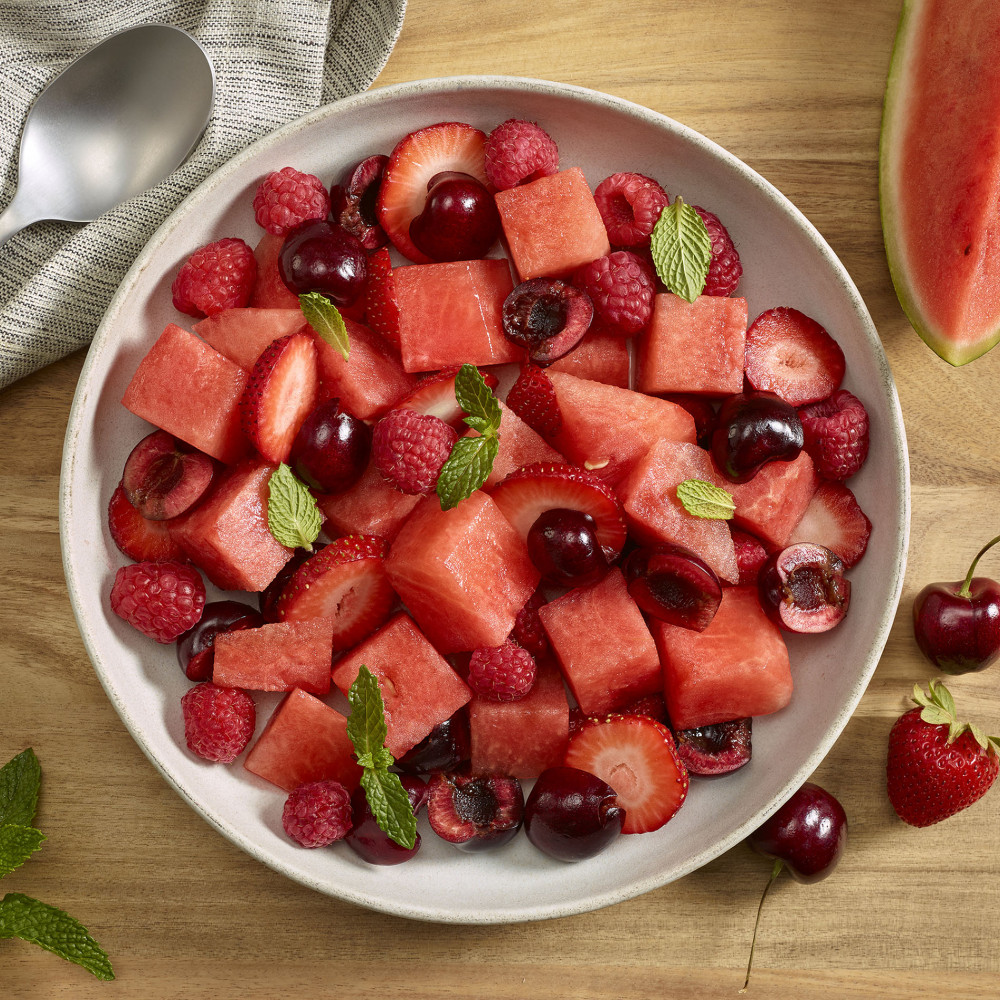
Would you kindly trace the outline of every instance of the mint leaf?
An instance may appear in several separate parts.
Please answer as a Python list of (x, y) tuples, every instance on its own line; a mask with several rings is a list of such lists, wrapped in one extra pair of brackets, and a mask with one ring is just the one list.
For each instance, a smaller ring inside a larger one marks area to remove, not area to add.
[(348, 359), (350, 347), (349, 337), (345, 322), (339, 311), (332, 301), (316, 291), (298, 295), (300, 308), (308, 324), (321, 338), (339, 351), (345, 359)]
[(704, 222), (695, 209), (678, 197), (664, 208), (651, 234), (651, 252), (658, 275), (669, 290), (689, 302), (693, 302), (703, 291), (711, 260), (711, 240)]
[(398, 776), (387, 769), (394, 763), (393, 755), (384, 746), (387, 734), (383, 700), (377, 679), (363, 663), (347, 695), (351, 709), (347, 724), (347, 733), (354, 747), (359, 765), (363, 768), (361, 784), (377, 824), (395, 842), (408, 849), (413, 847), (416, 837), (416, 819), (407, 794)]
[(487, 480), (498, 452), (499, 440), (497, 436), (461, 437), (455, 443), (449, 456), (440, 471), (436, 487), (442, 510), (452, 509), (462, 500), (467, 498)]
[(411, 849), (416, 842), (416, 819), (406, 791), (397, 775), (384, 769), (364, 769), (361, 780), (361, 785), (364, 789), (370, 807), (378, 825), (391, 839), (404, 848)]
[(501, 423), (501, 409), (498, 401), (487, 385), (477, 367), (470, 364), (463, 364), (455, 378), (455, 391), (456, 399), (467, 415), (464, 419), (467, 424), (484, 435), (498, 431)]
[(10, 874), (30, 858), (31, 854), (38, 850), (45, 838), (41, 831), (29, 826), (9, 823), (0, 827), (0, 877)]
[(706, 481), (695, 479), (688, 479), (679, 484), (676, 489), (676, 494), (686, 511), (694, 516), (709, 519), (729, 519), (733, 517), (735, 504), (732, 496), (722, 488)]
[(87, 970), (100, 980), (109, 981), (115, 978), (108, 956), (80, 923), (60, 909), (18, 893), (9, 893), (0, 900), (0, 939), (16, 937), (39, 946)]
[(322, 517), (317, 507), (315, 499), (304, 484), (294, 475), (288, 465), (281, 463), (269, 479), (268, 526), (273, 537), (281, 544), (289, 548), (302, 548), (310, 550), (320, 531), (322, 524)]
[(37, 758), (32, 749), (28, 748), (13, 758), (0, 769), (0, 825), (10, 823), (30, 826), (35, 816), (41, 780), (41, 770)]

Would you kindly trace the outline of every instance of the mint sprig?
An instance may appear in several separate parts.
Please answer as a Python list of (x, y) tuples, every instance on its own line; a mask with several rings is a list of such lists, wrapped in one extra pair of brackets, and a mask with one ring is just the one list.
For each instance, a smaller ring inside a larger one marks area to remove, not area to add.
[(678, 197), (663, 209), (651, 235), (651, 252), (658, 275), (669, 290), (689, 302), (694, 302), (703, 290), (711, 261), (711, 240), (703, 220), (695, 209)]
[[(107, 981), (115, 978), (109, 958), (83, 925), (60, 909), (20, 893), (7, 893), (0, 901), (0, 939), (18, 938), (37, 945), (89, 971), (98, 979)], [(33, 826), (41, 780), (41, 768), (33, 751), (29, 748), (0, 768), (0, 878), (19, 868), (41, 845), (46, 837)]]
[(722, 488), (703, 480), (689, 479), (680, 483), (676, 489), (676, 496), (687, 512), (694, 516), (709, 519), (730, 519), (734, 516), (735, 504), (732, 495)]
[(461, 437), (455, 443), (439, 474), (436, 487), (442, 510), (451, 509), (468, 497), (487, 480), (498, 452), (500, 427), (502, 414), (499, 403), (485, 382), (477, 367), (471, 364), (463, 364), (455, 378), (455, 393), (457, 401), (467, 415), (464, 420), (469, 427), (478, 432), (479, 437)]
[(322, 516), (319, 511), (315, 499), (308, 489), (294, 474), (288, 465), (282, 462), (269, 478), (268, 517), (268, 527), (273, 537), (281, 544), (289, 548), (303, 548), (310, 551), (319, 534), (322, 524)]
[(350, 342), (345, 322), (338, 309), (330, 299), (317, 292), (299, 294), (299, 304), (303, 315), (311, 328), (324, 340), (340, 352), (346, 361), (349, 358)]
[(411, 849), (416, 842), (416, 819), (407, 794), (397, 774), (387, 770), (394, 762), (393, 754), (384, 746), (387, 735), (384, 707), (378, 680), (363, 663), (347, 695), (351, 710), (347, 724), (347, 733), (354, 747), (357, 760), (363, 770), (360, 783), (377, 824), (392, 840), (404, 848)]

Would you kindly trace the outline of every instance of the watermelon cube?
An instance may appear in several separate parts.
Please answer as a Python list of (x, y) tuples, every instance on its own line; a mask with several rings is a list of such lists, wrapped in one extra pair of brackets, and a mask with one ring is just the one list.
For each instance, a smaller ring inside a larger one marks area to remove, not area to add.
[(333, 667), (333, 683), (346, 694), (357, 677), (363, 663), (379, 681), (384, 705), (387, 728), (386, 746), (397, 759), (422, 740), (435, 726), (449, 718), (469, 701), (472, 691), (431, 644), (407, 614), (399, 613), (375, 633), (345, 654)]
[(317, 504), (326, 518), (324, 529), (330, 536), (355, 534), (374, 535), (391, 541), (421, 498), (417, 495), (406, 495), (386, 482), (370, 459), (365, 471), (356, 484), (349, 489), (336, 495), (317, 494)]
[(605, 327), (595, 318), (589, 331), (574, 349), (554, 362), (547, 368), (547, 372), (562, 372), (582, 378), (628, 389), (630, 385), (630, 358), (627, 339)]
[(130, 411), (199, 450), (227, 464), (237, 461), (250, 450), (250, 444), (241, 430), (239, 404), (247, 379), (245, 370), (189, 332), (170, 322), (143, 358), (125, 391), (122, 402)]
[(258, 628), (217, 634), (214, 644), (213, 682), (224, 687), (236, 687), (254, 691), (287, 691), (298, 688), (316, 695), (325, 695), (330, 691), (332, 654), (332, 621), (328, 619), (315, 619), (306, 621), (291, 621), (265, 624)]
[(561, 764), (568, 740), (569, 728), (569, 707), (561, 674), (553, 663), (539, 662), (538, 676), (530, 692), (523, 698), (510, 702), (494, 702), (474, 695), (468, 709), (470, 731), (471, 767), (473, 772), (505, 774), (524, 779), (534, 778), (547, 768)]
[(671, 542), (685, 546), (700, 555), (723, 581), (738, 583), (739, 571), (730, 529), (726, 520), (700, 518), (689, 513), (676, 495), (677, 485), (688, 479), (700, 479), (729, 490), (731, 484), (724, 482), (713, 463), (710, 454), (693, 443), (663, 440), (656, 443), (636, 464), (617, 488), (631, 533), (635, 539), (646, 545)]
[(530, 560), (525, 543), (487, 494), (479, 490), (450, 510), (443, 511), (436, 495), (423, 498), (395, 537), (385, 565), (391, 583), (428, 639), (442, 653), (469, 651), (479, 647), (500, 645), (510, 633), (517, 614), (537, 587), (541, 575)]
[(649, 327), (639, 339), (637, 355), (637, 386), (644, 393), (692, 393), (723, 395), (741, 392), (743, 385), (747, 320), (747, 302), (743, 298), (703, 295), (691, 303), (672, 293), (655, 295), (653, 314)]
[(360, 782), (361, 770), (356, 761), (353, 745), (347, 734), (347, 717), (315, 696), (298, 688), (288, 694), (275, 709), (260, 736), (245, 758), (244, 768), (288, 792), (302, 784), (322, 780), (336, 780), (352, 791)]
[(602, 580), (592, 586), (576, 588), (540, 608), (539, 613), (543, 626), (561, 666), (563, 674), (581, 710), (587, 715), (601, 715), (621, 707), (645, 695), (662, 690), (662, 674), (655, 644), (641, 612), (628, 592), (624, 576), (618, 567), (613, 567)]
[(249, 305), (258, 308), (276, 308), (299, 309), (298, 296), (286, 286), (278, 271), (278, 260), (285, 237), (265, 232), (253, 250), (257, 265), (257, 273)]
[(192, 510), (170, 521), (170, 535), (181, 545), (190, 560), (202, 569), (213, 583), (221, 589), (257, 592), (264, 590), (294, 553), (281, 545), (269, 531), (267, 515), (270, 477), (276, 467), (259, 460), (249, 459), (224, 472), (213, 484), (208, 495)]
[(784, 547), (809, 504), (819, 484), (819, 479), (810, 456), (804, 449), (792, 462), (772, 461), (763, 466), (750, 481), (740, 484), (729, 484), (725, 487), (732, 495), (736, 507), (733, 520), (736, 526), (758, 536), (767, 547), (780, 549)]
[(462, 364), (491, 365), (519, 360), (524, 352), (504, 336), (501, 317), (503, 303), (513, 287), (509, 265), (505, 259), (488, 259), (402, 266), (392, 271), (399, 312), (400, 351), (406, 372), (424, 372)]
[(363, 420), (373, 419), (383, 414), (398, 400), (409, 393), (415, 384), (415, 379), (403, 370), (398, 353), (388, 342), (367, 327), (344, 316), (350, 344), (348, 359), (322, 337), (315, 336), (323, 398), (338, 397), (343, 408), (353, 415)]
[(721, 605), (709, 626), (701, 633), (652, 619), (651, 626), (663, 666), (665, 700), (671, 722), (676, 729), (690, 729), (736, 719), (776, 712), (788, 704), (792, 693), (792, 680), (787, 649), (779, 628), (772, 623), (761, 608), (755, 587), (724, 587)]
[(661, 438), (695, 443), (695, 424), (692, 415), (678, 404), (630, 390), (581, 378), (549, 369), (548, 374), (554, 388), (562, 417), (562, 427), (551, 443), (572, 462), (586, 468), (611, 485), (620, 481), (640, 458)]
[(568, 275), (583, 265), (609, 253), (610, 246), (605, 226), (585, 176), (579, 166), (567, 169), (497, 193), (495, 197), (510, 255), (521, 281), (537, 277), (559, 277)]
[(208, 344), (246, 370), (251, 370), (262, 352), (275, 340), (297, 333), (306, 326), (305, 318), (296, 303), (295, 309), (275, 308), (233, 308), (224, 310), (195, 323), (194, 330)]
[[(489, 475), (484, 484), (484, 488), (488, 490), (501, 481), (509, 473), (522, 466), (538, 462), (551, 462), (564, 463), (566, 459), (502, 402), (500, 402), (501, 422), (498, 451)], [(469, 429), (467, 436), (472, 436), (477, 433)]]

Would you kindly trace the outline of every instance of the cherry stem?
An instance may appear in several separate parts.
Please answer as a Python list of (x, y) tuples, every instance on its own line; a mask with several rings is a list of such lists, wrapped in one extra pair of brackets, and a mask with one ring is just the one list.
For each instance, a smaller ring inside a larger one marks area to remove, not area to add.
[(991, 548), (1000, 541), (1000, 536), (997, 536), (983, 546), (976, 555), (973, 560), (958, 596), (965, 598), (970, 597), (971, 591), (971, 584), (977, 564), (981, 557)]
[(784, 862), (780, 859), (776, 859), (769, 879), (762, 893), (756, 916), (747, 968), (745, 981), (739, 993), (744, 994), (748, 989), (757, 935), (762, 909), (769, 890), (783, 870)]

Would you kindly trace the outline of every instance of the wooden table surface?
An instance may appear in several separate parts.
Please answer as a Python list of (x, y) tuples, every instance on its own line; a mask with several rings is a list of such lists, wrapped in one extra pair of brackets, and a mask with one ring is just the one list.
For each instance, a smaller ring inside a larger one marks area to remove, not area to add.
[[(782, 878), (767, 902), (750, 995), (769, 998), (888, 997), (994, 998), (1000, 969), (1000, 791), (944, 824), (918, 831), (896, 820), (883, 791), (886, 738), (914, 683), (934, 674), (917, 652), (909, 624), (911, 598), (929, 580), (961, 578), (975, 549), (999, 530), (1000, 451), (993, 404), (1000, 381), (1000, 349), (958, 371), (941, 362), (912, 332), (893, 295), (879, 232), (876, 165), (882, 97), (900, 0), (712, 0), (550, 1), (410, 0), (401, 37), (376, 86), (424, 77), (483, 72), (547, 78), (602, 90), (661, 111), (719, 142), (775, 183), (820, 230), (851, 272), (876, 322), (895, 376), (907, 428), (912, 474), (912, 538), (902, 603), (882, 661), (854, 717), (814, 777), (842, 800), (850, 818), (850, 845), (833, 877), (808, 888)], [(166, 784), (134, 743), (103, 693), (81, 642), (67, 597), (59, 555), (57, 495), (64, 428), (84, 354), (79, 353), (0, 392), (0, 762), (33, 745), (45, 772), (38, 824), (49, 837), (42, 851), (1, 886), (57, 903), (85, 923), (110, 953), (118, 979), (104, 985), (69, 963), (18, 941), (0, 941), (0, 996), (16, 998), (336, 998), (714, 997), (735, 995), (742, 982), (755, 909), (770, 866), (743, 845), (676, 883), (598, 912), (531, 924), (490, 927), (443, 926), (383, 916), (313, 893), (258, 863), (218, 835)], [(952, 693), (993, 731), (1000, 730), (999, 671), (955, 679)], [(1000, 575), (995, 554), (983, 574)]]

